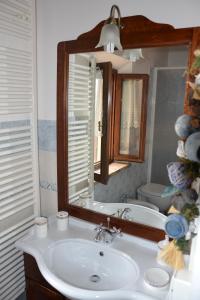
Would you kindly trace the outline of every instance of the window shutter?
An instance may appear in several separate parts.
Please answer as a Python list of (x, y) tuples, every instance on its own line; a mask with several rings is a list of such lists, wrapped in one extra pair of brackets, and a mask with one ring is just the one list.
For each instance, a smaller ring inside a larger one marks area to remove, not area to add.
[(24, 290), (25, 284), (23, 260), (23, 256), (21, 252), (15, 248), (15, 241), (22, 237), (32, 225), (35, 217), (38, 212), (38, 207), (37, 202), (39, 201), (38, 184), (37, 155), (36, 130), (35, 77), (35, 0), (1, 0), (0, 3), (0, 299), (5, 300), (15, 300)]
[(69, 76), (68, 99), (68, 155), (69, 203), (75, 202), (79, 199), (80, 195), (86, 193), (90, 194), (93, 190), (93, 183), (94, 179), (93, 176), (94, 168), (93, 142), (94, 128), (93, 130), (94, 105), (92, 105), (95, 93), (95, 73), (96, 71), (94, 59), (86, 55), (74, 54), (70, 55), (69, 64)]

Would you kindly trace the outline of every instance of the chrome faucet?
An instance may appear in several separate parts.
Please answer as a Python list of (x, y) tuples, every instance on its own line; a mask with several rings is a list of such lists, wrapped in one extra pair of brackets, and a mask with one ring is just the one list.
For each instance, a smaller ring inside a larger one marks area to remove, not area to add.
[(120, 212), (119, 217), (119, 218), (123, 219), (128, 220), (128, 213), (131, 212), (131, 208), (125, 207), (127, 208), (125, 208)]
[(101, 224), (94, 229), (98, 232), (97, 233), (95, 237), (95, 241), (98, 242), (108, 243), (112, 243), (112, 242), (116, 236), (122, 236), (121, 230), (114, 227), (110, 228), (109, 224), (110, 222), (110, 218), (107, 218), (108, 223), (108, 227), (104, 226)]

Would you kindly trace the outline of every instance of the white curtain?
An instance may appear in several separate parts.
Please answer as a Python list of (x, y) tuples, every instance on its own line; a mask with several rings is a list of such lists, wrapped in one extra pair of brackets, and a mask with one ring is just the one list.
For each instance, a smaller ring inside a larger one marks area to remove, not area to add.
[(130, 154), (131, 150), (129, 147), (138, 148), (139, 140), (134, 138), (135, 134), (137, 136), (140, 128), (141, 116), (142, 89), (143, 85), (143, 80), (135, 80), (129, 79), (123, 81), (122, 94), (121, 126), (120, 150), (120, 154)]

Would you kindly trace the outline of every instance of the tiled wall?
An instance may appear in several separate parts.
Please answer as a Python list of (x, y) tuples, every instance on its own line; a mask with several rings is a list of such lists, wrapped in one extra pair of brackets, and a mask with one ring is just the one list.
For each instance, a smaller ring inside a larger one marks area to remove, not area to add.
[(126, 169), (122, 170), (118, 173), (113, 175), (110, 177), (107, 185), (104, 185), (100, 183), (95, 183), (94, 199), (101, 202), (123, 202), (127, 197), (135, 199), (136, 197), (136, 191), (138, 187), (145, 183), (146, 183), (147, 171), (147, 163), (133, 163)]
[[(39, 120), (38, 123), (39, 147), (40, 180), (41, 206), (41, 214), (46, 216), (54, 213), (57, 209), (57, 166), (56, 159), (57, 161), (56, 152), (56, 121), (48, 120)], [(120, 202), (122, 198), (126, 195), (135, 199), (136, 195), (136, 189), (142, 184), (146, 182), (147, 167), (147, 163), (132, 163), (130, 167), (126, 169), (122, 170), (118, 173), (110, 177), (109, 181), (107, 185), (103, 185), (99, 183), (95, 184), (95, 200), (105, 202)]]
[(57, 211), (57, 168), (56, 145), (56, 121), (50, 120), (38, 120), (38, 133), (39, 155), (40, 182), (41, 209), (41, 215), (47, 216), (52, 214)]

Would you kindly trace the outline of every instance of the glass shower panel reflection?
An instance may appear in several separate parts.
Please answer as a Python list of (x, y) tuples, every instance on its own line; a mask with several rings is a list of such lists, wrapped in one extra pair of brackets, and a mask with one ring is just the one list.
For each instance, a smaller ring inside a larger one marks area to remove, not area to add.
[(153, 148), (152, 155), (151, 178), (151, 182), (153, 182), (165, 185), (169, 185), (170, 184), (167, 172), (166, 165), (170, 162), (177, 161), (176, 151), (178, 138), (175, 132), (174, 127), (175, 122), (178, 117), (183, 114), (183, 108), (185, 89), (185, 77), (183, 75), (185, 68), (175, 68), (162, 68), (158, 69), (157, 73), (156, 92), (156, 103), (155, 107), (154, 128)]

